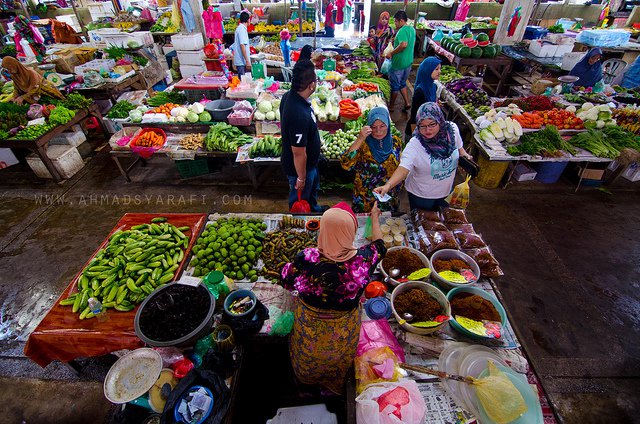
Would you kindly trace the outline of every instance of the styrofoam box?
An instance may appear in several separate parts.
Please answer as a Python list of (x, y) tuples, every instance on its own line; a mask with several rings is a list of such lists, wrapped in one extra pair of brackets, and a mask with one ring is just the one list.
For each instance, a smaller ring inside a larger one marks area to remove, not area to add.
[(555, 53), (557, 49), (557, 45), (545, 43), (543, 44), (535, 40), (533, 40), (529, 45), (529, 52), (533, 54), (538, 57), (551, 57), (555, 56)]
[(154, 42), (153, 37), (149, 31), (135, 31), (137, 32), (125, 33), (123, 32), (111, 34), (104, 34), (102, 37), (104, 41), (107, 45), (114, 45), (125, 48), (128, 47), (128, 43), (131, 41), (137, 42), (139, 45), (146, 46), (153, 46)]
[(585, 56), (586, 52), (573, 52), (571, 53), (565, 53), (562, 60), (561, 69), (568, 71), (572, 70), (575, 65)]
[(11, 149), (9, 148), (0, 148), (0, 169), (2, 169), (19, 163), (19, 161), (13, 153)]
[(78, 75), (83, 75), (85, 71), (92, 70), (96, 71), (101, 72), (102, 70), (109, 71), (115, 66), (116, 62), (112, 59), (95, 59), (91, 61), (84, 64), (80, 65), (74, 67), (74, 73)]
[(180, 72), (183, 78), (185, 78), (202, 73), (206, 70), (206, 68), (204, 64), (198, 66), (196, 65), (180, 65)]
[(179, 34), (171, 36), (171, 42), (175, 49), (179, 51), (193, 51), (203, 49), (204, 43), (201, 33), (195, 33), (193, 34)]
[(536, 171), (528, 165), (524, 163), (518, 163), (515, 168), (512, 178), (519, 182), (529, 181), (534, 180), (538, 172)]
[(554, 56), (557, 57), (564, 57), (564, 54), (569, 53), (571, 53), (574, 47), (573, 44), (564, 44), (560, 45), (557, 45), (557, 47), (556, 52)]
[(632, 182), (640, 181), (640, 164), (636, 163), (632, 163), (627, 166), (627, 167), (622, 174), (623, 177), (628, 180)]
[(179, 61), (181, 65), (190, 65), (199, 66), (203, 64), (203, 60), (206, 56), (203, 50), (187, 51), (183, 51), (177, 50), (177, 56)]
[[(47, 155), (52, 161), (54, 166), (64, 179), (70, 178), (83, 168), (84, 163), (76, 147), (65, 145), (52, 145), (47, 148)], [(31, 154), (26, 157), (27, 163), (37, 176), (41, 178), (53, 178), (37, 154)]]
[(66, 145), (76, 147), (83, 143), (83, 142), (87, 140), (85, 133), (81, 129), (80, 127), (76, 125), (72, 129), (73, 131), (69, 132), (65, 132), (51, 139), (49, 143), (51, 145)]
[(112, 34), (121, 32), (116, 28), (99, 28), (101, 29), (92, 30), (88, 31), (88, 35), (90, 43), (95, 46), (95, 45), (106, 46), (106, 42), (104, 40), (103, 36), (106, 34)]

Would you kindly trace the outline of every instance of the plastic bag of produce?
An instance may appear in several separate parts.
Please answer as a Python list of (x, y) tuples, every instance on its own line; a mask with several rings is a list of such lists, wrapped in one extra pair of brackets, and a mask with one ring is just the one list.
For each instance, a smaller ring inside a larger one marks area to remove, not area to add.
[(27, 116), (30, 120), (37, 119), (43, 117), (43, 106), (39, 104), (32, 104), (29, 108), (27, 112)]
[(401, 375), (398, 370), (398, 359), (395, 353), (389, 347), (385, 346), (367, 350), (362, 354), (356, 357), (355, 362), (355, 371), (357, 383), (357, 392), (361, 393), (371, 384), (389, 381), (397, 381)]
[(416, 424), (424, 422), (426, 411), (425, 401), (419, 390), (417, 383), (413, 380), (406, 379), (396, 382), (379, 383), (371, 385), (361, 394), (356, 399), (356, 414), (357, 422), (371, 424), (393, 424), (397, 423)]
[(455, 186), (451, 194), (445, 199), (451, 206), (463, 209), (467, 207), (469, 200), (469, 181), (472, 175), (468, 175), (465, 181)]

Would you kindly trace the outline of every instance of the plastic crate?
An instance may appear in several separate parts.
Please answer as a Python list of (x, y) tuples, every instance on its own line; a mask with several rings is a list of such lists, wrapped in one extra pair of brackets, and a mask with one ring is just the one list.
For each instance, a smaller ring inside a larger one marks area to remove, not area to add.
[(527, 26), (524, 35), (523, 39), (526, 39), (531, 40), (543, 38), (548, 32), (549, 31), (545, 28), (537, 26)]
[(208, 174), (210, 172), (207, 158), (199, 158), (201, 159), (187, 160), (176, 160), (175, 163), (181, 178), (186, 179)]
[(602, 47), (617, 47), (628, 42), (632, 33), (624, 30), (583, 30), (576, 38), (577, 41), (591, 46)]
[(250, 126), (253, 118), (253, 114), (250, 114), (252, 115), (246, 118), (238, 118), (230, 116), (228, 118), (228, 122), (230, 125), (239, 126)]

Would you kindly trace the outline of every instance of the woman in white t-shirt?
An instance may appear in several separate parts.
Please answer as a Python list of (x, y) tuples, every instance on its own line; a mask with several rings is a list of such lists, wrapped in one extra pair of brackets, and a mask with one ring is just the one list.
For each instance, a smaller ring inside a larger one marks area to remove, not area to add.
[(417, 125), (412, 137), (405, 147), (402, 153), (399, 166), (384, 186), (378, 187), (373, 190), (383, 196), (394, 187), (404, 181), (408, 194), (411, 209), (424, 209), (431, 210), (447, 205), (445, 198), (451, 193), (460, 155), (469, 159), (473, 158), (462, 148), (462, 141), (459, 130), (456, 124), (446, 121), (440, 108), (436, 103), (428, 102), (419, 107), (416, 117)]

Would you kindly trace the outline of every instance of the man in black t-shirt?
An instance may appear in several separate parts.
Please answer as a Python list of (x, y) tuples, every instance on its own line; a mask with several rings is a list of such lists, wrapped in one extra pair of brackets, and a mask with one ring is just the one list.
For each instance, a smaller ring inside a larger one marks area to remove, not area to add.
[(320, 156), (321, 142), (315, 118), (308, 99), (315, 90), (317, 81), (314, 64), (310, 61), (311, 46), (305, 46), (302, 51), (300, 57), (293, 70), (291, 90), (283, 96), (280, 106), (282, 142), (281, 162), (290, 185), (289, 208), (298, 200), (298, 191), (302, 191), (300, 198), (308, 201), (313, 212), (319, 212), (324, 209), (317, 204), (317, 194), (319, 187), (318, 163)]

